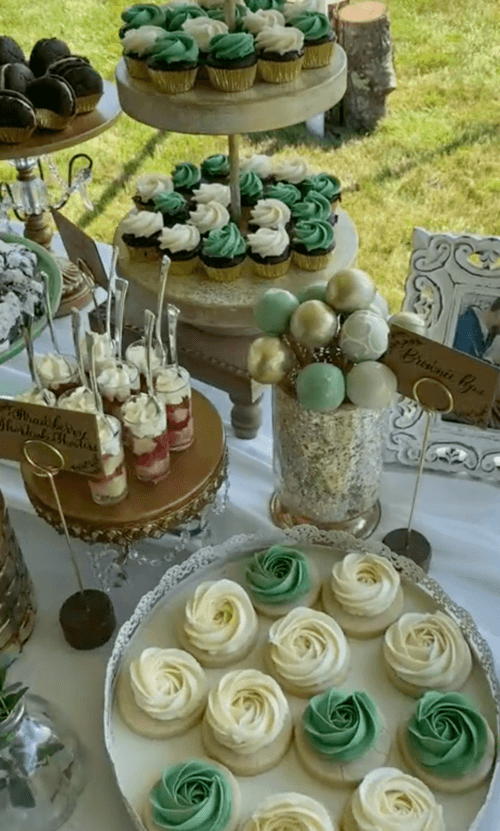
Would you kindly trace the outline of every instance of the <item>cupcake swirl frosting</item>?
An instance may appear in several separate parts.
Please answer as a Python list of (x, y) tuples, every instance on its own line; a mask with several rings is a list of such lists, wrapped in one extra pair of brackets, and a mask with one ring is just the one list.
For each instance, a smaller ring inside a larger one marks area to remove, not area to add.
[(172, 179), (175, 188), (178, 188), (183, 190), (192, 189), (198, 184), (201, 178), (201, 173), (199, 168), (191, 162), (180, 162), (174, 169), (172, 173)]
[(276, 228), (281, 226), (285, 226), (290, 220), (291, 216), (291, 212), (289, 207), (277, 199), (271, 199), (267, 198), (258, 201), (250, 213), (250, 220), (252, 224), (256, 224), (260, 227)]
[(122, 43), (125, 54), (134, 54), (141, 56), (149, 54), (155, 43), (158, 38), (164, 37), (166, 33), (164, 29), (158, 26), (150, 26), (146, 25), (136, 29), (130, 29), (123, 35)]
[(383, 646), (384, 658), (399, 678), (422, 689), (429, 688), (443, 690), (453, 690), (457, 677), (471, 670), (472, 666), (471, 652), (458, 625), (447, 615), (440, 611), (433, 614), (409, 613), (404, 614), (385, 631)]
[(377, 768), (369, 773), (355, 791), (350, 806), (355, 821), (360, 831), (426, 831), (445, 831), (442, 806), (437, 804), (430, 789), (421, 781), (394, 768)]
[(317, 192), (327, 197), (331, 202), (340, 198), (341, 192), (341, 185), (339, 180), (335, 177), (326, 173), (321, 173), (310, 177), (303, 185), (306, 194), (313, 192)]
[(193, 597), (186, 603), (183, 624), (185, 633), (190, 643), (199, 649), (212, 655), (226, 655), (230, 658), (232, 654), (244, 646), (255, 634), (258, 626), (256, 613), (245, 590), (236, 582), (226, 579), (207, 581), (200, 584), (196, 589)]
[(315, 751), (334, 762), (347, 763), (363, 756), (376, 743), (380, 730), (380, 721), (374, 701), (367, 693), (360, 691), (350, 693), (332, 688), (323, 694), (311, 698), (302, 718), (302, 724), (305, 736)]
[(198, 58), (199, 50), (197, 43), (191, 35), (184, 31), (167, 32), (165, 37), (155, 43), (147, 64), (153, 68), (158, 67), (164, 64), (172, 64), (181, 62), (196, 63)]
[(162, 27), (166, 19), (166, 12), (165, 8), (154, 4), (136, 4), (126, 9), (122, 12), (121, 17), (125, 24), (121, 31), (123, 33), (132, 28), (137, 29), (143, 26), (153, 26)]
[(323, 805), (310, 797), (299, 793), (290, 792), (274, 794), (263, 801), (254, 812), (242, 831), (295, 831), (334, 831), (331, 819)]
[(299, 221), (304, 220), (317, 220), (328, 221), (331, 211), (330, 201), (320, 193), (312, 192), (306, 197), (304, 201), (298, 202), (292, 206), (292, 214), (294, 218)]
[(265, 154), (255, 154), (250, 157), (243, 157), (240, 163), (240, 169), (243, 171), (252, 170), (258, 174), (262, 180), (268, 178), (272, 175), (272, 158)]
[(238, 228), (234, 223), (230, 222), (229, 224), (221, 228), (217, 228), (210, 231), (203, 244), (203, 252), (206, 256), (221, 259), (238, 257), (244, 255), (246, 251), (246, 243)]
[(221, 153), (217, 153), (206, 158), (201, 165), (201, 170), (202, 174), (212, 177), (228, 176), (230, 172), (230, 165), (228, 156)]
[[(251, 596), (262, 603), (278, 604), (293, 602), (303, 597), (312, 589), (312, 579), (308, 558), (300, 551), (290, 547), (277, 544), (266, 550), (255, 553), (245, 572), (246, 585)], [(260, 229), (259, 233), (267, 229)]]
[(263, 195), (263, 187), (262, 180), (256, 172), (251, 170), (246, 170), (240, 173), (239, 179), (240, 191), (242, 196), (256, 201)]
[(256, 44), (258, 49), (264, 52), (274, 52), (283, 55), (289, 52), (301, 52), (303, 48), (304, 36), (301, 31), (293, 27), (288, 27), (277, 25), (271, 27), (263, 28), (256, 36)]
[(335, 598), (345, 611), (352, 615), (363, 617), (372, 617), (380, 614), (390, 607), (396, 598), (400, 587), (400, 576), (392, 564), (387, 558), (366, 552), (351, 552), (333, 566), (330, 585)]
[(300, 191), (296, 186), (289, 183), (280, 182), (266, 189), (266, 197), (278, 200), (285, 203), (291, 210), (296, 203), (301, 201), (301, 195)]
[(167, 27), (169, 32), (177, 33), (183, 30), (183, 24), (190, 19), (207, 19), (207, 12), (198, 5), (192, 4), (186, 4), (172, 9), (171, 13), (167, 18)]
[(215, 61), (222, 62), (235, 62), (251, 56), (255, 53), (255, 49), (253, 36), (248, 33), (242, 32), (232, 32), (225, 34), (215, 35), (210, 42), (210, 52), (211, 56)]
[(207, 707), (205, 716), (218, 742), (238, 753), (244, 754), (256, 752), (274, 741), (282, 731), (285, 724), (290, 718), (290, 710), (288, 702), (278, 684), (272, 677), (254, 669), (233, 670), (222, 677), (217, 687), (209, 691)]
[(327, 614), (304, 607), (297, 607), (271, 625), (269, 632), (270, 658), (280, 676), (296, 688), (306, 689), (312, 687), (337, 685), (339, 679), (344, 677), (350, 661), (350, 650), (343, 632), (336, 622)]
[(306, 42), (320, 40), (328, 37), (332, 32), (328, 19), (324, 14), (316, 11), (303, 11), (298, 15), (293, 17), (293, 25), (303, 32)]
[(228, 824), (231, 816), (233, 799), (230, 784), (220, 769), (204, 761), (192, 760), (171, 766), (164, 771), (160, 780), (153, 788), (150, 794), (150, 801), (154, 823), (158, 828), (179, 831), (224, 831)]
[(205, 234), (212, 230), (221, 228), (229, 224), (230, 220), (228, 209), (218, 202), (214, 201), (209, 201), (211, 202), (199, 204), (195, 210), (190, 213), (190, 222), (197, 227), (201, 234)]
[(304, 2), (288, 2), (283, 5), (282, 13), (287, 21), (291, 21), (303, 12), (308, 11), (317, 11), (317, 4), (316, 0), (304, 0)]
[(136, 237), (151, 237), (163, 229), (163, 219), (160, 213), (148, 211), (131, 211), (122, 222), (122, 234), (131, 234)]
[(218, 202), (227, 208), (231, 202), (230, 186), (219, 183), (202, 183), (193, 193), (193, 198), (197, 204), (207, 203), (213, 201)]
[(163, 191), (153, 195), (152, 197), (155, 209), (163, 214), (174, 215), (187, 209), (187, 200), (179, 193), (175, 191), (167, 192)]
[(136, 190), (139, 197), (145, 202), (162, 193), (167, 193), (173, 191), (173, 183), (171, 177), (161, 174), (153, 173), (139, 177), (136, 181)]
[(211, 39), (216, 35), (229, 32), (227, 25), (224, 21), (214, 20), (206, 16), (194, 18), (187, 18), (182, 25), (182, 29), (193, 37), (197, 42), (200, 52), (208, 53)]
[(440, 693), (436, 691), (429, 691), (422, 696), (407, 727), (406, 738), (411, 753), (418, 763), (438, 776), (447, 777), (459, 777), (474, 771), (484, 759), (488, 743), (488, 733), (486, 723), (482, 715), (459, 693)]
[(293, 184), (298, 184), (308, 177), (310, 170), (306, 161), (302, 159), (293, 159), (289, 160), (285, 159), (277, 162), (274, 167), (274, 176), (279, 181), (284, 181)]
[(153, 718), (163, 721), (188, 717), (198, 708), (206, 693), (206, 682), (205, 673), (194, 657), (185, 651), (173, 648), (165, 649), (152, 647), (143, 650), (138, 659), (131, 662), (129, 669), (129, 675), (132, 692), (138, 707)]
[(184, 251), (192, 251), (197, 248), (200, 242), (200, 232), (196, 226), (178, 223), (170, 228), (164, 228), (161, 233), (159, 239), (159, 246), (163, 249), (167, 249), (173, 253)]
[(255, 12), (259, 10), (281, 10), (284, 4), (284, 0), (246, 0), (246, 4), (251, 12)]
[(322, 220), (299, 220), (295, 226), (293, 240), (295, 243), (303, 245), (307, 251), (322, 250), (328, 250), (333, 246), (335, 239), (334, 230), (328, 221)]
[(243, 23), (243, 27), (248, 31), (254, 35), (256, 35), (265, 28), (285, 25), (285, 19), (283, 14), (276, 9), (260, 9), (255, 12), (249, 11), (245, 17)]
[(264, 258), (281, 256), (290, 246), (290, 237), (282, 225), (276, 229), (266, 228), (260, 228), (254, 233), (247, 234), (247, 241), (252, 252)]

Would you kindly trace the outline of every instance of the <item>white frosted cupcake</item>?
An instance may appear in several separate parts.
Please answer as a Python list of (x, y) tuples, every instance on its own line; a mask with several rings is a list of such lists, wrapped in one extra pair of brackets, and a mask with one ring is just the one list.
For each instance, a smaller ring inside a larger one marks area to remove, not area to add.
[(256, 231), (260, 228), (267, 228), (276, 229), (281, 227), (288, 228), (291, 220), (291, 212), (290, 208), (278, 199), (269, 198), (258, 200), (255, 206), (251, 209), (249, 217), (248, 226), (250, 231)]
[(278, 831), (278, 829), (293, 829), (293, 831), (334, 831), (334, 826), (328, 813), (322, 804), (308, 796), (298, 793), (291, 792), (274, 794), (259, 804), (243, 827), (242, 831)]
[(406, 613), (387, 629), (384, 636), (383, 647), (383, 655), (387, 673), (394, 685), (404, 693), (416, 697), (428, 690), (452, 691), (461, 689), (472, 669), (472, 658), (470, 649), (458, 625), (445, 613), (439, 611), (433, 614)]
[(339, 686), (346, 680), (350, 666), (350, 649), (343, 632), (336, 622), (324, 613), (304, 607), (297, 607), (271, 625), (265, 647), (265, 658), (272, 673), (285, 690), (294, 695), (306, 697), (323, 692), (332, 686)]
[(185, 275), (191, 273), (198, 263), (198, 255), (201, 248), (201, 239), (200, 232), (196, 226), (189, 224), (181, 224), (177, 223), (171, 227), (166, 227), (161, 231), (158, 244), (162, 256), (165, 252), (170, 258), (171, 262), (170, 269), (170, 273), (175, 276)]
[(297, 2), (288, 2), (284, 4), (282, 11), (284, 17), (287, 22), (291, 22), (296, 17), (306, 11), (318, 11), (318, 5), (317, 0), (302, 0), (304, 1), (297, 0)]
[(208, 234), (211, 230), (225, 227), (230, 221), (230, 215), (227, 209), (221, 203), (214, 201), (208, 201), (210, 202), (198, 204), (195, 210), (190, 212), (190, 218), (189, 222), (197, 227), (201, 235)]
[(366, 552), (351, 552), (333, 566), (331, 576), (324, 584), (322, 590), (322, 601), (325, 611), (336, 620), (348, 636), (359, 638), (369, 638), (378, 636), (401, 615), (404, 599), (399, 573), (387, 558)]
[(127, 67), (128, 72), (131, 77), (143, 80), (148, 80), (149, 76), (146, 61), (153, 48), (156, 41), (166, 35), (166, 30), (158, 26), (150, 25), (146, 25), (135, 29), (130, 29), (125, 32), (121, 41), (123, 48), (124, 59)]
[(236, 775), (251, 776), (269, 770), (279, 762), (286, 752), (291, 741), (293, 728), (290, 707), (280, 687), (272, 677), (253, 669), (233, 670), (223, 676), (216, 688), (211, 688), (202, 724), (202, 740), (206, 753), (224, 764)]
[(204, 204), (214, 201), (219, 203), (226, 208), (229, 207), (231, 200), (230, 186), (220, 183), (214, 182), (212, 183), (202, 183), (198, 188), (193, 191), (193, 198), (197, 205)]
[(436, 803), (434, 796), (427, 786), (417, 779), (394, 768), (382, 767), (369, 772), (345, 806), (340, 823), (340, 831), (380, 831), (385, 828), (391, 831), (445, 831), (445, 826), (442, 806)]
[(210, 41), (214, 36), (227, 33), (229, 30), (227, 25), (224, 21), (213, 19), (209, 17), (198, 17), (194, 18), (189, 18), (183, 23), (181, 28), (193, 37), (197, 44), (199, 49), (198, 63), (200, 64), (197, 79), (208, 78), (208, 74), (206, 68), (206, 60), (208, 56), (210, 47)]
[(299, 185), (311, 175), (311, 169), (305, 160), (300, 158), (293, 159), (280, 159), (274, 164), (273, 171), (274, 178), (278, 181), (282, 181), (296, 185)]
[(197, 658), (204, 667), (224, 667), (243, 659), (251, 650), (255, 644), (258, 632), (257, 616), (249, 597), (243, 588), (236, 582), (226, 579), (215, 581), (205, 581), (197, 587), (193, 596), (187, 601), (177, 633), (181, 645)]
[(442, 693), (430, 690), (419, 699), (412, 717), (399, 728), (398, 735), (400, 750), (407, 765), (417, 776), (434, 790), (451, 793), (465, 792), (479, 785), (490, 773), (495, 757), (495, 738), (487, 722), (474, 705), (459, 693)]
[(258, 66), (258, 73), (265, 82), (278, 84), (292, 82), (300, 76), (304, 59), (304, 34), (299, 30), (290, 26), (276, 25), (262, 29), (256, 36), (256, 46), (259, 51)]
[(276, 26), (285, 26), (285, 18), (283, 14), (276, 9), (259, 9), (254, 12), (248, 10), (241, 23), (242, 28), (255, 36), (264, 29)]
[(240, 161), (240, 169), (242, 172), (249, 171), (254, 171), (262, 179), (264, 183), (268, 182), (272, 176), (272, 158), (265, 154), (255, 154), (249, 157), (243, 157)]
[(279, 618), (298, 606), (309, 607), (314, 604), (319, 594), (320, 584), (316, 568), (309, 558), (301, 551), (290, 546), (276, 544), (267, 549), (254, 554), (245, 569), (245, 586), (256, 609), (261, 613), (272, 618)]
[(348, 692), (332, 687), (326, 692), (311, 699), (295, 729), (295, 745), (300, 761), (313, 778), (334, 786), (349, 786), (357, 784), (374, 768), (384, 765), (389, 754), (391, 743), (391, 737), (385, 720), (379, 711), (373, 699), (365, 692), (360, 691)]
[(142, 651), (138, 659), (133, 661), (122, 672), (118, 680), (116, 692), (118, 709), (124, 721), (133, 731), (150, 738), (166, 738), (183, 733), (201, 719), (205, 707), (207, 694), (206, 674), (195, 658), (185, 651), (173, 648), (165, 649), (151, 647)]
[(275, 279), (282, 276), (288, 271), (291, 260), (291, 253), (290, 238), (284, 227), (274, 228), (259, 228), (256, 232), (247, 234), (248, 253), (252, 263), (252, 269), (256, 275), (265, 279)]
[(170, 176), (158, 173), (150, 173), (137, 178), (136, 183), (136, 191), (133, 200), (138, 210), (144, 210), (155, 211), (155, 206), (153, 198), (159, 194), (168, 193), (173, 191), (173, 183)]
[(158, 241), (163, 225), (163, 219), (160, 212), (138, 211), (134, 209), (122, 220), (121, 229), (123, 242), (126, 247), (130, 263), (139, 263), (159, 260), (160, 256)]

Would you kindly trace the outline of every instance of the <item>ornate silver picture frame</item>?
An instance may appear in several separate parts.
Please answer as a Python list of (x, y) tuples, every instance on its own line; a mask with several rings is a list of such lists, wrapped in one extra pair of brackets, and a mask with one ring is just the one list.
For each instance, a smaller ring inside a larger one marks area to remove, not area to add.
[[(430, 338), (500, 366), (500, 237), (472, 235), (433, 234), (421, 228), (415, 228), (409, 275), (402, 310), (417, 312), (426, 320), (426, 335)], [(494, 413), (487, 430), (453, 421), (450, 416), (433, 416), (432, 430), (424, 464), (426, 468), (447, 472), (465, 473), (471, 476), (494, 482), (500, 482), (500, 415), (496, 417)], [(419, 462), (426, 419), (421, 408), (415, 401), (401, 397), (389, 415), (389, 428), (384, 458), (386, 462), (415, 466)]]

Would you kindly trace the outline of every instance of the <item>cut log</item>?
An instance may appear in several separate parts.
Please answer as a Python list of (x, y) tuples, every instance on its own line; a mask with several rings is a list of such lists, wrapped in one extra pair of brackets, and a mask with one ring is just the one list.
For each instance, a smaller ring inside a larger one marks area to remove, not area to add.
[(346, 52), (348, 61), (347, 89), (342, 103), (343, 127), (350, 131), (371, 131), (387, 113), (386, 97), (396, 88), (396, 78), (393, 63), (393, 45), (390, 31), (388, 14), (385, 5), (377, 0), (362, 0), (364, 1), (345, 5), (335, 10), (336, 25), (338, 41)]

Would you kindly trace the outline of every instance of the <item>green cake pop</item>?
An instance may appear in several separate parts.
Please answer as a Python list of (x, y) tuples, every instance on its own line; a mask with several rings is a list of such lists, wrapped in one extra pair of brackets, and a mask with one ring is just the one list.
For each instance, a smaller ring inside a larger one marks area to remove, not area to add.
[(305, 408), (319, 412), (327, 412), (337, 409), (343, 401), (345, 396), (345, 381), (342, 371), (334, 365), (326, 363), (312, 363), (301, 370), (297, 378), (297, 395), (299, 403)]
[(266, 334), (278, 336), (288, 331), (290, 317), (299, 304), (297, 297), (290, 292), (283, 289), (273, 288), (265, 292), (265, 294), (258, 300), (254, 310), (254, 319), (259, 328)]
[(326, 294), (327, 282), (320, 282), (309, 285), (297, 293), (300, 303), (310, 300), (319, 300), (326, 303)]

